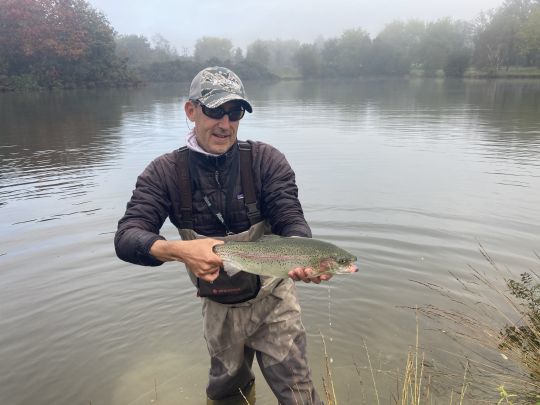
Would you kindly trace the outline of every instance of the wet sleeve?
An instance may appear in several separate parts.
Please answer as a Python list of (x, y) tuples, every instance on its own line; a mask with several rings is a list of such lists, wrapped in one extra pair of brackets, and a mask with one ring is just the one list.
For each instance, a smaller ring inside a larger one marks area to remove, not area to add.
[(149, 253), (152, 244), (159, 239), (166, 239), (158, 233), (169, 213), (170, 201), (162, 170), (155, 160), (148, 166), (138, 178), (131, 198), (127, 205), (126, 212), (119, 222), (114, 241), (116, 254), (122, 260), (136, 264), (150, 266), (157, 266), (163, 264)]

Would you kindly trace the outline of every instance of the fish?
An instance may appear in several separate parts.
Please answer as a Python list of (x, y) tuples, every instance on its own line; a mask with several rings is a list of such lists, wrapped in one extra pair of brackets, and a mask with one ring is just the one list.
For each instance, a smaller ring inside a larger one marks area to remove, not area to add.
[(313, 270), (311, 277), (315, 277), (325, 274), (345, 274), (357, 272), (358, 268), (354, 262), (358, 261), (356, 256), (331, 243), (317, 239), (301, 237), (285, 237), (273, 235), (267, 235), (253, 242), (239, 241), (228, 241), (223, 244), (218, 244), (213, 247), (214, 252), (222, 259), (224, 271), (231, 277), (242, 271), (260, 275), (278, 278), (288, 278), (288, 272), (298, 267), (309, 268)]

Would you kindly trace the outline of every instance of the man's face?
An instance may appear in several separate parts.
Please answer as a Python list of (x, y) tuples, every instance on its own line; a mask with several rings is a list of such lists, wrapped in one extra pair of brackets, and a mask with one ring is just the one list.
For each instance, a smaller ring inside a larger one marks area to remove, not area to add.
[[(223, 154), (231, 148), (237, 141), (237, 133), (239, 125), (239, 121), (230, 121), (229, 116), (225, 115), (219, 119), (214, 119), (207, 116), (203, 113), (202, 108), (200, 104), (189, 101), (185, 105), (185, 111), (188, 118), (195, 123), (195, 130), (197, 142), (206, 152), (219, 155)], [(228, 111), (239, 108), (241, 104), (236, 101), (229, 101), (220, 106), (226, 111)]]

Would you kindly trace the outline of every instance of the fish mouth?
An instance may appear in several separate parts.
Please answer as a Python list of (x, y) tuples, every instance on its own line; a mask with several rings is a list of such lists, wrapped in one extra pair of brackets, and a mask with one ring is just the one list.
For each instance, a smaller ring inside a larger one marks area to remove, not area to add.
[(346, 274), (355, 273), (359, 271), (359, 269), (357, 265), (353, 263), (352, 263), (348, 265), (339, 273), (344, 274)]

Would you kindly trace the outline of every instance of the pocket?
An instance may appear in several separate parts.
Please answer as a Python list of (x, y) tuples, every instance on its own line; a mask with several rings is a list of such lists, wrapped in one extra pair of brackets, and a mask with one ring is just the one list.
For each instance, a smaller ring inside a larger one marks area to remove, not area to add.
[(208, 282), (197, 277), (197, 284), (198, 296), (207, 298), (216, 302), (224, 304), (232, 304), (244, 302), (256, 297), (260, 289), (261, 285), (260, 277), (251, 273), (241, 272), (230, 278), (223, 269), (221, 269), (218, 278), (212, 282)]

